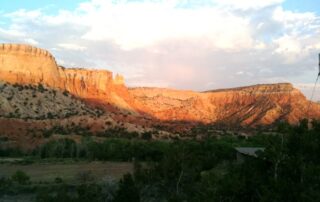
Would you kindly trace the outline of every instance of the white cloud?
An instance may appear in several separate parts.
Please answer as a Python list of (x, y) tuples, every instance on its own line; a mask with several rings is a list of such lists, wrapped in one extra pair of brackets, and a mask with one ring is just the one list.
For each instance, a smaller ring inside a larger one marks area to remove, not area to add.
[[(312, 83), (312, 74), (316, 71), (317, 59), (316, 53), (320, 51), (319, 37), (320, 31), (320, 19), (316, 14), (308, 12), (295, 12), (282, 9), (282, 0), (219, 0), (205, 1), (201, 4), (197, 1), (171, 1), (167, 0), (147, 1), (127, 1), (94, 0), (79, 4), (76, 10), (61, 10), (54, 14), (47, 14), (43, 8), (32, 11), (20, 10), (12, 13), (0, 14), (0, 18), (10, 22), (0, 25), (0, 42), (30, 43), (51, 50), (59, 62), (66, 66), (73, 66), (105, 68), (123, 74), (131, 86), (155, 85), (202, 90), (209, 88), (221, 88), (260, 83), (280, 82), (287, 81), (297, 83)], [(185, 2), (193, 2), (194, 6), (185, 6)]]
[(274, 5), (278, 5), (284, 1), (285, 0), (213, 0), (213, 2), (214, 2), (221, 6), (227, 6), (236, 9), (248, 10), (249, 9), (261, 9), (270, 6)]
[(281, 2), (278, 0), (268, 0), (263, 3), (254, 3), (257, 1), (248, 0), (232, 1), (234, 0), (222, 1), (218, 0), (213, 2), (219, 5), (215, 7), (210, 6), (191, 9), (187, 8), (176, 8), (180, 1), (151, 1), (137, 2), (123, 1), (93, 0), (82, 4), (74, 11), (60, 10), (57, 15), (47, 15), (40, 9), (29, 11), (23, 9), (10, 13), (4, 15), (12, 20), (16, 29), (22, 32), (25, 27), (23, 22), (30, 22), (42, 25), (51, 26), (58, 26), (71, 24), (86, 27), (87, 31), (81, 35), (81, 39), (92, 41), (113, 41), (124, 49), (127, 50), (149, 46), (170, 39), (178, 39), (206, 41), (211, 48), (219, 48), (233, 50), (238, 50), (244, 48), (253, 48), (254, 46), (261, 48), (263, 43), (257, 40), (253, 40), (248, 18), (236, 15), (231, 9), (223, 9), (219, 6), (231, 5), (236, 8), (248, 7), (261, 8)]
[(67, 50), (82, 51), (86, 50), (86, 47), (75, 44), (63, 43), (59, 44), (58, 45), (58, 46)]
[[(280, 22), (284, 23), (284, 24), (286, 28), (290, 28), (292, 29), (297, 28), (300, 26), (307, 26), (312, 25), (315, 20), (319, 19), (319, 17), (317, 17), (315, 13), (309, 12), (303, 12), (303, 13), (284, 10), (282, 7), (278, 6), (274, 11), (272, 18)], [(319, 28), (319, 25), (315, 26)], [(300, 30), (295, 30), (298, 31)]]
[(89, 30), (83, 37), (84, 39), (97, 41), (110, 40), (118, 44), (123, 48), (127, 50), (142, 47), (149, 46), (167, 39), (205, 39), (213, 46), (220, 48), (239, 48), (246, 47), (252, 43), (248, 26), (248, 20), (242, 18), (225, 11), (214, 8), (182, 9), (176, 8), (175, 5), (159, 3), (138, 3), (140, 2), (121, 4), (109, 4), (93, 2), (92, 4), (88, 4), (82, 5), (81, 9), (84, 10), (91, 26)]
[(10, 18), (14, 21), (19, 22), (21, 22), (30, 20), (34, 20), (38, 18), (42, 15), (42, 13), (40, 9), (29, 11), (28, 11), (24, 9), (20, 9), (16, 11), (11, 13), (5, 14), (3, 15)]
[(39, 42), (31, 38), (28, 38), (24, 40), (26, 43), (33, 45), (38, 45), (39, 43)]
[(307, 98), (307, 99), (311, 99), (312, 93), (314, 89), (314, 93), (313, 96), (312, 101), (316, 101), (319, 102), (320, 100), (320, 86), (318, 82), (316, 86), (315, 83), (295, 83), (294, 86), (295, 87), (303, 92)]
[(300, 42), (296, 37), (292, 36), (285, 35), (275, 40), (274, 41), (277, 46), (277, 49), (274, 51), (281, 54), (286, 54), (294, 53), (296, 54), (301, 52), (302, 50), (302, 48)]

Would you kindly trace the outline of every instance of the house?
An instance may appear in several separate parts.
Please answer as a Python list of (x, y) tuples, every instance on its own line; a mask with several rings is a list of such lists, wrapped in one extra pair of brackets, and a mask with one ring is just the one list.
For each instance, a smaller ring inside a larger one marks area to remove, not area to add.
[(257, 158), (259, 152), (262, 152), (266, 149), (263, 147), (236, 147), (235, 150), (236, 150), (236, 154), (237, 162), (241, 163), (244, 162), (245, 159), (249, 157), (253, 158)]

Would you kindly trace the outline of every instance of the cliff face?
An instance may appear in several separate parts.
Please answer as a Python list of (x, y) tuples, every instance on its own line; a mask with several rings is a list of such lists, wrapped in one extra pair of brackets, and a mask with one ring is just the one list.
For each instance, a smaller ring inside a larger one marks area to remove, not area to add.
[(59, 71), (54, 58), (48, 51), (33, 47), (28, 45), (8, 44), (0, 44), (0, 79), (8, 82), (13, 83), (30, 84), (43, 83), (50, 86), (55, 86), (59, 85)]
[(262, 125), (267, 125), (279, 120), (285, 120), (291, 123), (297, 123), (299, 119), (306, 117), (316, 118), (320, 118), (320, 109), (318, 104), (312, 103), (308, 114), (307, 114), (309, 103), (300, 91), (296, 89), (290, 84), (284, 83), (280, 84), (260, 85), (203, 92), (183, 91), (155, 88), (136, 88), (128, 90), (124, 84), (124, 78), (118, 74), (114, 79), (112, 72), (104, 70), (95, 70), (62, 68), (57, 65), (53, 56), (47, 51), (27, 45), (5, 44), (0, 44), (0, 80), (11, 83), (28, 84), (32, 84), (36, 85), (40, 83), (52, 88), (69, 91), (73, 95), (84, 99), (91, 103), (97, 103), (104, 106), (114, 105), (117, 110), (122, 110), (140, 114), (157, 119), (170, 122), (175, 121), (187, 121), (207, 123), (226, 124), (249, 126)]
[(94, 100), (106, 104), (110, 104), (122, 109), (133, 111), (133, 107), (128, 104), (133, 102), (125, 86), (123, 76), (117, 75), (113, 80), (113, 76), (112, 72), (104, 70), (91, 70), (75, 68), (63, 68), (58, 66), (53, 56), (47, 51), (27, 45), (9, 44), (0, 44), (0, 80), (11, 83), (30, 84), (36, 85), (40, 83), (50, 87), (68, 91), (75, 96), (89, 100)]
[(61, 80), (60, 87), (80, 97), (91, 98), (97, 98), (107, 93), (113, 83), (112, 72), (107, 71), (103, 70), (97, 70), (75, 69), (69, 69), (59, 68), (59, 72)]
[(189, 91), (179, 91), (167, 89), (147, 88), (135, 88), (130, 90), (136, 100), (142, 102), (148, 112), (158, 118), (165, 121), (180, 120), (231, 125), (253, 126), (260, 125), (268, 125), (280, 120), (284, 120), (292, 123), (296, 123), (302, 118), (307, 117), (320, 118), (320, 106), (311, 102), (309, 113), (307, 115), (308, 107), (310, 103), (299, 90), (295, 89), (291, 84), (286, 83), (278, 84), (258, 85), (238, 88), (209, 91), (200, 93)]

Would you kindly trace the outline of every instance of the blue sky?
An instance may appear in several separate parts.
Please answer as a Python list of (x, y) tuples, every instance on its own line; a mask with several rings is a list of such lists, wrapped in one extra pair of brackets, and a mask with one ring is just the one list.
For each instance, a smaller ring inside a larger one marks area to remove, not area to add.
[(79, 3), (84, 2), (83, 0), (6, 0), (1, 2), (1, 6), (0, 10), (8, 12), (12, 12), (17, 10), (20, 9), (25, 9), (30, 10), (37, 9), (41, 8), (41, 9), (45, 8), (46, 11), (50, 13), (55, 13), (60, 9), (66, 9), (71, 10), (76, 8)]
[(318, 0), (287, 0), (283, 3), (283, 7), (286, 9), (301, 12), (314, 12), (318, 14), (320, 14), (320, 1)]
[(0, 11), (0, 43), (25, 43), (44, 48), (53, 53), (59, 64), (69, 67), (87, 67), (110, 70), (124, 75), (129, 86), (157, 86), (183, 89), (204, 90), (262, 83), (290, 82), (304, 91), (308, 95), (317, 70), (317, 55), (320, 50), (320, 11), (319, 0), (265, 0), (261, 1), (253, 0), (159, 0), (139, 1), (91, 0), (86, 1), (76, 0), (10, 0), (1, 2)]
[[(66, 9), (71, 10), (77, 7), (79, 3), (87, 1), (85, 0), (22, 0), (24, 1), (18, 0), (10, 0), (6, 1), (1, 1), (1, 10), (8, 12), (13, 11), (20, 9), (30, 9), (47, 8), (46, 11), (55, 13), (58, 9)], [(319, 14), (320, 12), (319, 0), (284, 0), (283, 7), (290, 10), (304, 12), (308, 11), (309, 12), (314, 12)], [(185, 2), (186, 5), (191, 4), (210, 4), (210, 0), (190, 0)], [(134, 1), (140, 1), (136, 0)]]

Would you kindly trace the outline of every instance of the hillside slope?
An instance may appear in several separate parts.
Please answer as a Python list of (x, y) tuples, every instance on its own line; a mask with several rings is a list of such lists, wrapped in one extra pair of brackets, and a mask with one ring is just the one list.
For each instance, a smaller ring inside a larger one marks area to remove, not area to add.
[(16, 84), (12, 85), (4, 82), (0, 82), (0, 117), (10, 118), (31, 119), (46, 119), (65, 118), (73, 116), (86, 115), (95, 115), (104, 113), (102, 110), (94, 109), (89, 107), (82, 101), (74, 97), (67, 92), (58, 91), (56, 90), (47, 88), (40, 84), (36, 86), (28, 85), (22, 85)]

